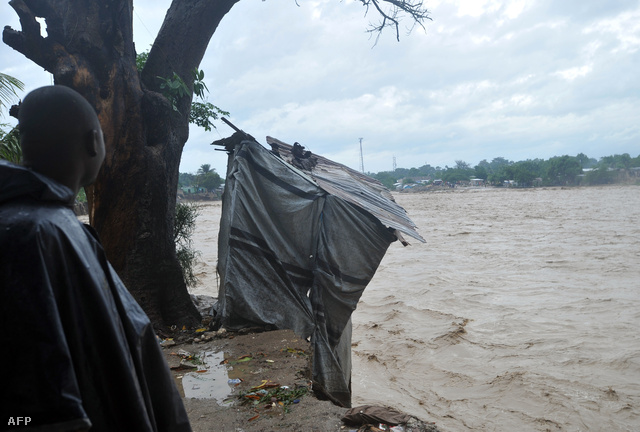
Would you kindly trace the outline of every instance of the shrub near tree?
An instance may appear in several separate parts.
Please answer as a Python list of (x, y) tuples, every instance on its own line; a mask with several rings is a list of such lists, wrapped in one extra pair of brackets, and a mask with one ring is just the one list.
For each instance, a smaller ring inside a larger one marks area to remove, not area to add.
[(193, 269), (201, 253), (192, 247), (192, 237), (195, 231), (197, 217), (200, 213), (200, 208), (198, 204), (194, 203), (178, 203), (176, 207), (174, 239), (176, 246), (176, 254), (181, 266), (183, 276), (187, 287), (192, 288), (197, 284), (198, 280)]

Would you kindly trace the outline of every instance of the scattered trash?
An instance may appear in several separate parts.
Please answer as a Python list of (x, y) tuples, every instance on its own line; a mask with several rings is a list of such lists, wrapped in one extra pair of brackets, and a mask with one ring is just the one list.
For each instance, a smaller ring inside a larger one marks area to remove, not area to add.
[(168, 347), (176, 345), (176, 342), (172, 339), (174, 338), (169, 338), (165, 339), (160, 342), (160, 346), (164, 347)]
[(198, 367), (198, 365), (197, 365), (192, 362), (185, 359), (181, 360), (179, 367), (173, 369), (197, 369)]
[[(249, 392), (240, 395), (241, 403), (250, 403), (256, 405), (265, 404), (262, 409), (269, 410), (276, 408), (284, 413), (289, 412), (290, 405), (300, 403), (302, 397), (309, 392), (309, 387), (305, 386), (296, 386), (295, 390), (287, 386), (281, 386), (268, 380), (263, 380), (262, 385), (251, 388)], [(275, 414), (271, 411), (270, 415)]]
[(260, 389), (269, 388), (280, 387), (280, 384), (273, 382), (269, 380), (262, 380), (261, 384), (257, 386), (252, 387), (249, 391), (254, 391)]
[[(206, 372), (206, 367), (203, 366), (204, 364), (202, 360), (196, 356), (189, 352), (183, 349), (178, 349), (178, 352), (173, 352), (169, 355), (177, 356), (181, 357), (180, 363), (176, 365), (172, 363), (169, 368), (173, 370), (190, 369), (197, 369), (202, 367)], [(196, 372), (202, 372), (201, 370)]]
[(394, 426), (405, 424), (411, 419), (411, 417), (394, 409), (385, 407), (369, 405), (365, 405), (363, 406), (355, 407), (348, 410), (342, 418), (342, 420), (345, 424), (359, 426), (359, 425), (376, 424), (387, 427), (387, 429), (380, 429), (383, 430), (390, 430), (387, 425)]
[(285, 351), (293, 354), (297, 356), (306, 356), (308, 355), (306, 351), (301, 349), (288, 347), (286, 348), (281, 349), (282, 352), (286, 352)]
[(236, 385), (236, 386), (240, 384), (243, 380), (239, 378), (234, 378), (236, 379), (230, 379), (228, 380), (228, 384), (232, 385)]
[(404, 414), (390, 408), (382, 407), (363, 406), (355, 409), (370, 412), (373, 407), (378, 412), (385, 412), (387, 416), (390, 412), (393, 418), (398, 414), (409, 420), (400, 424), (391, 425), (387, 423), (380, 422), (370, 419), (364, 423), (351, 423), (341, 426), (341, 431), (356, 432), (440, 432), (434, 422), (425, 422), (415, 417)]

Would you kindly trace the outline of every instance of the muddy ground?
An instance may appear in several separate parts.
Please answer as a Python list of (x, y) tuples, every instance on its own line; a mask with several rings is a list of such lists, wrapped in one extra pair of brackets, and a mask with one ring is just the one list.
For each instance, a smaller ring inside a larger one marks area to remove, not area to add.
[[(164, 354), (175, 378), (194, 431), (199, 432), (220, 431), (227, 432), (290, 431), (321, 432), (359, 430), (358, 426), (346, 426), (341, 420), (347, 409), (336, 406), (330, 402), (317, 399), (311, 390), (309, 366), (310, 344), (287, 329), (260, 333), (232, 334), (224, 332), (203, 332), (192, 337), (167, 339), (162, 342)], [(435, 425), (414, 419), (402, 428), (396, 430), (437, 432)], [(359, 429), (375, 431), (382, 430), (365, 426)]]

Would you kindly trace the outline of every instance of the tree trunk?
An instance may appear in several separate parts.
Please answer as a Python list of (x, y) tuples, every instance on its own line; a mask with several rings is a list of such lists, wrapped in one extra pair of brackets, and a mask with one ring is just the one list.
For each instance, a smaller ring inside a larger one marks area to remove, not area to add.
[[(188, 119), (191, 97), (184, 97), (178, 104), (179, 113), (173, 110), (171, 103), (160, 93), (158, 76), (169, 77), (176, 73), (192, 87), (191, 71), (199, 65), (210, 39), (222, 18), (238, 0), (173, 0), (141, 75), (136, 69), (132, 22), (133, 5), (131, 0), (85, 0), (81, 2), (69, 0), (12, 0), (10, 4), (20, 17), (22, 32), (6, 27), (3, 33), (4, 42), (53, 74), (55, 82), (76, 89), (96, 108), (105, 137), (107, 154), (97, 182), (87, 192), (90, 205), (90, 220), (100, 235), (110, 261), (133, 295), (156, 325), (198, 325), (199, 315), (189, 296), (176, 255), (173, 233), (180, 158), (188, 135)], [(40, 37), (40, 26), (34, 17), (45, 17), (48, 38)]]

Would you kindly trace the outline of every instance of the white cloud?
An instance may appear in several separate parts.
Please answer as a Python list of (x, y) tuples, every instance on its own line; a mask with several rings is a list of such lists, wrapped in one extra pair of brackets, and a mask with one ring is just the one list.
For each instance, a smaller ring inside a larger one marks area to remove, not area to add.
[(570, 68), (556, 72), (555, 75), (559, 76), (568, 81), (572, 81), (580, 77), (584, 77), (592, 71), (593, 67), (592, 65), (585, 65), (583, 66)]
[(509, 19), (514, 19), (520, 16), (524, 11), (530, 7), (532, 2), (527, 0), (517, 0), (508, 2), (504, 9), (504, 15)]
[(500, 2), (493, 0), (459, 0), (452, 2), (457, 4), (458, 8), (458, 16), (463, 16), (468, 15), (472, 17), (478, 17), (482, 15), (487, 13), (494, 12), (500, 9)]
[(487, 35), (473, 35), (475, 36), (471, 36), (471, 39), (474, 44), (479, 45), (484, 43), (491, 42), (491, 37)]
[(510, 100), (511, 102), (514, 106), (525, 107), (531, 106), (534, 102), (534, 98), (530, 95), (521, 94), (517, 94), (512, 96)]
[[(358, 138), (362, 137), (367, 171), (391, 170), (393, 155), (399, 167), (453, 165), (457, 159), (473, 163), (500, 156), (513, 160), (581, 153), (594, 157), (627, 152), (636, 156), (640, 147), (640, 83), (637, 77), (640, 66), (640, 9), (636, 1), (598, 2), (563, 2), (523, 0), (434, 0), (426, 3), (434, 20), (426, 23), (426, 32), (416, 28), (408, 37), (404, 33), (408, 20), (401, 25), (401, 42), (396, 42), (394, 31), (383, 34), (376, 46), (365, 30), (375, 14), (364, 17), (363, 7), (356, 1), (315, 0), (296, 3), (253, 0), (239, 1), (216, 30), (202, 64), (211, 102), (231, 112), (231, 121), (263, 143), (267, 134), (289, 142), (298, 141), (313, 151), (358, 169), (359, 161)], [(208, 143), (232, 132), (221, 123), (218, 131), (207, 132), (192, 126), (180, 169), (194, 172), (202, 163), (211, 163), (220, 174), (225, 172), (226, 154), (214, 151)], [(158, 30), (170, 0), (136, 0), (134, 21), (137, 50), (146, 49)], [(1, 71), (23, 77), (29, 88), (50, 83), (47, 73), (4, 45), (0, 47)], [(19, 28), (17, 17), (7, 4), (0, 5), (0, 22)]]
[(640, 49), (640, 5), (634, 10), (624, 12), (613, 18), (609, 19), (605, 19), (592, 24), (584, 29), (584, 34), (598, 34), (603, 36), (610, 35), (614, 36), (618, 40), (618, 45), (613, 51), (614, 53), (620, 51), (630, 54), (634, 53)]

